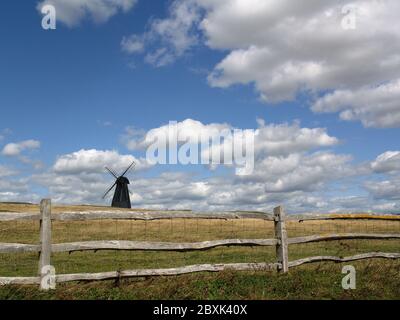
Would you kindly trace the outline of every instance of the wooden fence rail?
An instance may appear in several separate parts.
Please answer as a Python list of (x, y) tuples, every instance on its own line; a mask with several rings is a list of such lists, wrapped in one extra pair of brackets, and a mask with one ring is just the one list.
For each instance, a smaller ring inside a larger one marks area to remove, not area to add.
[[(0, 253), (10, 253), (35, 252), (39, 253), (38, 276), (34, 277), (0, 277), (0, 285), (23, 284), (39, 284), (42, 290), (50, 289), (47, 282), (49, 277), (48, 268), (51, 264), (51, 253), (96, 250), (132, 250), (155, 251), (174, 251), (179, 252), (205, 250), (223, 246), (274, 246), (276, 250), (276, 263), (247, 263), (203, 264), (186, 266), (175, 268), (153, 269), (143, 269), (94, 273), (64, 274), (51, 275), (56, 283), (75, 281), (86, 281), (112, 279), (128, 277), (163, 276), (178, 275), (197, 272), (216, 272), (224, 270), (251, 271), (269, 271), (288, 272), (290, 268), (307, 263), (324, 261), (347, 262), (373, 258), (400, 259), (400, 253), (372, 252), (347, 257), (325, 256), (318, 256), (289, 261), (288, 254), (289, 245), (315, 242), (339, 240), (366, 239), (378, 240), (393, 239), (400, 239), (400, 233), (383, 234), (379, 233), (347, 233), (316, 235), (288, 238), (286, 228), (286, 221), (333, 220), (371, 220), (400, 221), (400, 215), (361, 214), (330, 214), (298, 215), (286, 216), (282, 207), (275, 208), (273, 214), (260, 212), (217, 212), (163, 211), (96, 211), (51, 213), (51, 200), (45, 199), (40, 202), (40, 214), (7, 212), (0, 213), (0, 221), (40, 221), (40, 244), (6, 243), (0, 243)], [(88, 241), (52, 244), (51, 236), (52, 221), (72, 221), (105, 220), (103, 219), (122, 220), (142, 220), (146, 221), (166, 219), (215, 219), (219, 220), (244, 219), (257, 219), (273, 221), (275, 234), (273, 239), (228, 239), (198, 242), (182, 243), (139, 241), (121, 241), (117, 240), (99, 241)]]

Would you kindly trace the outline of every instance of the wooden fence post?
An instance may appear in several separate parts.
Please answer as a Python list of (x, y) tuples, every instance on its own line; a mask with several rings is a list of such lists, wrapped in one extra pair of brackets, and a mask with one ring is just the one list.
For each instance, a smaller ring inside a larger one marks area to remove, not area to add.
[(275, 237), (278, 241), (276, 246), (276, 250), (277, 262), (281, 264), (282, 266), (279, 271), (285, 273), (289, 271), (288, 260), (288, 250), (287, 235), (285, 221), (285, 215), (283, 207), (279, 206), (279, 207), (274, 208), (274, 219), (275, 233)]
[[(47, 290), (54, 287), (54, 279), (49, 278), (51, 275), (51, 269), (55, 270), (51, 265), (51, 199), (42, 199), (40, 205), (40, 211), (41, 215), (40, 226), (40, 247), (39, 268), (38, 272), (41, 280), (40, 289), (43, 290)], [(52, 281), (53, 285), (50, 283), (47, 281)]]

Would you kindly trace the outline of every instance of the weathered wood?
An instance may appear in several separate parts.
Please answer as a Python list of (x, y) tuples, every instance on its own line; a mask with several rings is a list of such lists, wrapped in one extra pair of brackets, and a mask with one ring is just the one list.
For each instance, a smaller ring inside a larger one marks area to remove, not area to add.
[(230, 264), (201, 264), (175, 268), (157, 269), (144, 269), (120, 271), (97, 273), (64, 274), (60, 274), (56, 275), (56, 279), (57, 283), (75, 281), (87, 281), (134, 277), (159, 276), (172, 276), (200, 272), (217, 272), (226, 270), (245, 271), (276, 271), (280, 264), (274, 263), (232, 263)]
[(54, 214), (52, 218), (53, 220), (64, 221), (68, 221), (75, 220), (79, 221), (92, 220), (113, 219), (120, 220), (144, 220), (146, 221), (168, 219), (221, 219), (225, 220), (232, 219), (259, 219), (272, 221), (273, 219), (271, 214), (259, 212), (202, 212), (180, 211), (101, 211), (86, 211), (84, 212), (65, 212), (58, 214)]
[(115, 240), (103, 241), (94, 241), (78, 242), (54, 244), (52, 246), (52, 252), (71, 252), (75, 251), (100, 250), (135, 250), (158, 251), (182, 251), (205, 250), (222, 246), (272, 246), (276, 245), (277, 241), (276, 239), (224, 239), (222, 240), (217, 240), (200, 242), (186, 243), (151, 242), (141, 241), (119, 241)]
[[(66, 252), (96, 250), (136, 250), (159, 251), (182, 251), (205, 250), (221, 246), (274, 246), (279, 242), (275, 239), (225, 239), (200, 242), (186, 243), (151, 242), (139, 241), (120, 241), (116, 240), (61, 243), (52, 245), (52, 252)], [(314, 235), (302, 237), (288, 238), (287, 241), (288, 244), (296, 244), (336, 240), (369, 239), (400, 239), (400, 234), (382, 234), (345, 233), (341, 234)], [(38, 245), (15, 243), (0, 243), (0, 253), (40, 252), (42, 248)]]
[(119, 272), (117, 271), (112, 271), (112, 272), (90, 273), (65, 274), (57, 274), (56, 277), (56, 282), (59, 283), (75, 281), (89, 281), (106, 280), (119, 278)]
[(297, 244), (315, 242), (325, 241), (340, 240), (364, 239), (400, 239), (400, 234), (388, 234), (356, 233), (341, 233), (339, 234), (313, 235), (309, 236), (290, 238), (288, 240), (288, 244)]
[(317, 256), (300, 259), (293, 261), (289, 262), (289, 267), (294, 267), (299, 266), (303, 264), (315, 262), (330, 261), (336, 262), (338, 263), (354, 261), (366, 259), (376, 258), (393, 259), (400, 259), (400, 253), (394, 253), (374, 252), (369, 253), (365, 253), (347, 257), (327, 256)]
[(283, 267), (279, 270), (285, 273), (289, 271), (288, 263), (288, 251), (287, 234), (285, 222), (285, 214), (282, 206), (274, 208), (274, 222), (275, 238), (277, 239), (276, 250), (277, 262)]
[(7, 212), (4, 212), (0, 213), (0, 221), (17, 221), (22, 220), (20, 221), (25, 221), (29, 220), (36, 221), (40, 220), (40, 214), (34, 213), (23, 213)]
[(40, 246), (38, 245), (25, 244), (15, 243), (0, 243), (0, 253), (12, 253), (31, 252), (39, 252), (40, 250)]
[[(38, 273), (42, 280), (48, 273), (44, 273), (44, 267), (51, 265), (51, 199), (42, 199), (40, 206), (41, 215), (40, 226), (40, 251), (39, 264), (39, 268)], [(41, 283), (41, 289), (45, 289)]]
[[(82, 220), (114, 219), (131, 220), (149, 220), (172, 219), (182, 218), (189, 219), (241, 219), (245, 218), (254, 219), (260, 219), (273, 221), (273, 215), (269, 213), (257, 212), (203, 212), (181, 211), (97, 211), (67, 212), (57, 214), (53, 214), (52, 219), (61, 221)], [(312, 214), (286, 215), (286, 221), (330, 220), (373, 220), (400, 221), (400, 215), (394, 215), (374, 213), (362, 213), (356, 214), (345, 213), (341, 214)], [(36, 220), (40, 220), (40, 214), (30, 213), (2, 212), (0, 215), (0, 221)]]
[(39, 277), (0, 277), (0, 286), (11, 285), (33, 285), (40, 284), (41, 278)]
[(377, 213), (359, 213), (355, 214), (347, 213), (337, 214), (339, 213), (325, 214), (320, 214), (314, 213), (316, 214), (308, 214), (290, 215), (286, 217), (286, 221), (299, 221), (326, 220), (375, 220), (396, 221), (400, 221), (400, 215), (381, 214)]

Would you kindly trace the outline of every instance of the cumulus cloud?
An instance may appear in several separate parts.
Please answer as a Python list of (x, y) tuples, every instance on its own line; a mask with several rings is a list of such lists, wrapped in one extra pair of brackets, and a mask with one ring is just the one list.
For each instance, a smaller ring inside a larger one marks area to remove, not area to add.
[[(83, 149), (78, 151), (62, 155), (58, 157), (50, 169), (42, 173), (32, 175), (30, 182), (48, 189), (49, 195), (55, 202), (62, 203), (95, 203), (93, 204), (106, 203), (101, 199), (104, 193), (114, 181), (105, 171), (105, 165), (120, 175), (134, 160), (136, 164), (134, 172), (146, 170), (150, 166), (144, 158), (137, 158), (131, 155), (124, 155), (114, 150), (101, 150), (93, 149), (87, 150)], [(128, 178), (132, 177), (132, 172), (129, 173)]]
[(103, 23), (109, 20), (113, 16), (117, 14), (121, 11), (125, 13), (132, 9), (138, 1), (136, 0), (45, 0), (38, 3), (37, 8), (40, 13), (42, 7), (46, 5), (53, 5), (56, 9), (57, 19), (65, 24), (69, 27), (73, 27), (77, 25), (88, 16), (96, 23)]
[[(298, 200), (297, 205), (303, 199), (307, 208), (311, 206), (320, 207), (325, 203), (319, 198), (308, 195), (307, 193), (316, 191), (327, 183), (357, 174), (357, 170), (351, 165), (352, 157), (347, 155), (338, 155), (321, 149), (332, 147), (339, 143), (338, 139), (329, 135), (325, 128), (302, 128), (298, 122), (279, 124), (266, 124), (262, 119), (258, 119), (258, 126), (253, 129), (245, 129), (244, 132), (251, 130), (255, 133), (254, 147), (256, 162), (253, 174), (237, 178), (233, 174), (220, 178), (215, 174), (213, 178), (202, 179), (183, 174), (164, 174), (157, 178), (136, 180), (134, 186), (140, 190), (134, 192), (134, 198), (138, 203), (150, 208), (169, 207), (179, 208), (228, 209), (241, 208), (266, 209), (267, 204), (285, 201), (295, 196)], [(224, 131), (233, 132), (236, 128), (226, 123), (213, 123), (207, 124), (191, 119), (187, 119), (176, 124), (177, 135), (183, 143), (187, 137), (197, 137), (204, 135), (209, 137), (218, 136)], [(126, 146), (132, 150), (144, 150), (158, 138), (163, 136), (169, 144), (168, 124), (146, 131), (129, 128), (124, 138)], [(217, 144), (212, 144), (200, 154), (203, 158), (217, 150), (227, 149), (232, 152), (232, 145), (229, 139), (215, 140)]]
[(199, 42), (199, 36), (195, 29), (201, 17), (199, 7), (195, 0), (175, 0), (169, 8), (168, 17), (164, 19), (156, 19), (152, 20), (147, 31), (141, 35), (134, 34), (123, 38), (121, 45), (122, 50), (129, 54), (143, 52), (146, 47), (145, 61), (150, 64), (159, 67), (170, 64), (183, 55)]
[(31, 182), (41, 186), (48, 190), (48, 196), (52, 198), (53, 201), (57, 203), (74, 204), (90, 204), (88, 203), (97, 204), (102, 203), (102, 197), (107, 188), (110, 187), (111, 182), (108, 177), (106, 180), (101, 174), (89, 173), (82, 172), (80, 173), (62, 174), (53, 171), (32, 175)]
[(104, 173), (104, 167), (106, 166), (117, 171), (122, 171), (134, 161), (135, 161), (137, 170), (141, 170), (149, 167), (149, 165), (145, 159), (138, 159), (131, 155), (121, 155), (116, 151), (104, 150), (106, 151), (93, 149), (89, 150), (82, 149), (76, 152), (60, 156), (56, 161), (53, 167), (54, 172), (61, 174), (97, 173)]
[(365, 188), (370, 192), (375, 199), (394, 200), (400, 200), (400, 177), (394, 177), (393, 179), (380, 181), (370, 181), (365, 184)]
[[(339, 143), (338, 139), (329, 135), (325, 128), (301, 128), (299, 122), (278, 124), (266, 124), (264, 120), (258, 118), (257, 123), (257, 128), (253, 129), (249, 128), (243, 130), (243, 140), (247, 131), (252, 130), (255, 136), (254, 145), (255, 152), (257, 157), (287, 155), (307, 151), (324, 147), (330, 147)], [(216, 123), (204, 124), (199, 121), (191, 119), (187, 119), (176, 123), (176, 134), (179, 142), (196, 141), (201, 141), (201, 137), (220, 138), (224, 133), (231, 132), (233, 137), (234, 130), (240, 129), (226, 123)], [(132, 128), (127, 128), (123, 139), (126, 146), (129, 150), (143, 150), (159, 139), (165, 139), (166, 144), (169, 144), (172, 137), (169, 133), (170, 128), (173, 128), (174, 122), (170, 124), (165, 125), (145, 131)], [(228, 139), (215, 140), (208, 146), (211, 150), (203, 150), (206, 157), (213, 149), (223, 149), (232, 150), (232, 141)]]
[(348, 177), (354, 174), (354, 169), (350, 166), (351, 156), (345, 155), (338, 155), (326, 152), (318, 152), (308, 155), (295, 153), (285, 157), (267, 157), (258, 165), (255, 173), (250, 177), (245, 177), (248, 179), (254, 179), (259, 182), (264, 182), (266, 192), (280, 192), (301, 191), (314, 190), (319, 187), (322, 187), (325, 182), (336, 180), (344, 177)]
[(386, 208), (388, 210), (400, 210), (400, 151), (388, 151), (378, 156), (375, 160), (370, 163), (370, 166), (373, 173), (380, 174), (373, 176), (369, 176), (367, 181), (364, 184), (364, 188), (368, 191), (372, 198), (380, 203), (375, 204), (382, 209)]
[[(126, 129), (125, 141), (126, 147), (130, 150), (136, 150), (145, 149), (159, 139), (165, 137), (165, 143), (170, 143), (171, 136), (169, 134), (169, 129), (175, 125), (174, 121), (170, 124), (163, 125), (157, 128), (150, 129), (149, 131), (137, 130), (130, 128)], [(228, 124), (214, 123), (208, 124), (204, 124), (199, 121), (191, 119), (187, 119), (180, 122), (176, 122), (177, 139), (181, 142), (185, 142), (189, 137), (199, 139), (201, 135), (209, 137), (219, 136), (220, 132), (224, 130), (232, 130), (232, 127)]]
[(339, 143), (339, 140), (335, 137), (328, 135), (325, 128), (301, 128), (299, 123), (295, 122), (292, 124), (270, 124), (266, 125), (264, 121), (259, 119), (258, 121), (259, 127), (256, 132), (256, 151), (269, 155), (285, 155), (298, 152), (306, 151), (322, 147), (328, 147), (333, 146)]
[(389, 173), (400, 172), (400, 151), (388, 151), (376, 157), (376, 160), (371, 163), (371, 167), (375, 173)]
[(0, 201), (5, 201), (28, 202), (38, 202), (40, 196), (32, 191), (30, 187), (30, 178), (20, 178), (14, 177), (18, 172), (14, 172), (11, 174), (7, 174), (7, 176), (0, 176)]
[(350, 4), (345, 0), (308, 1), (304, 3), (294, 3), (290, 0), (223, 0), (219, 1), (203, 0), (174, 0), (171, 5), (168, 16), (164, 19), (155, 19), (150, 25), (150, 29), (139, 38), (146, 43), (145, 60), (158, 66), (169, 64), (199, 43), (204, 43), (211, 49), (227, 53), (208, 76), (208, 82), (213, 87), (225, 88), (238, 84), (254, 86), (261, 100), (267, 103), (276, 103), (296, 99), (299, 94), (308, 94), (314, 112), (340, 112), (340, 117), (345, 120), (359, 120), (367, 127), (398, 127), (400, 123), (399, 87), (400, 71), (400, 28), (398, 16), (400, 5), (398, 0), (354, 0), (350, 3), (355, 19), (355, 30), (344, 28), (342, 22), (346, 17), (342, 10)]
[[(285, 203), (289, 209), (298, 211), (329, 207), (328, 201), (323, 200), (323, 195), (317, 195), (319, 188), (352, 173), (350, 161), (351, 157), (334, 153), (323, 149), (332, 147), (338, 143), (337, 139), (331, 136), (322, 128), (302, 128), (299, 123), (285, 124), (265, 124), (262, 120), (258, 120), (258, 125), (254, 130), (258, 132), (255, 142), (256, 161), (254, 174), (244, 178), (235, 176), (232, 172), (219, 175), (217, 171), (211, 178), (201, 170), (197, 173), (179, 172), (165, 172), (143, 177), (140, 170), (151, 167), (145, 159), (111, 150), (81, 150), (59, 156), (49, 170), (34, 174), (27, 180), (14, 184), (4, 179), (0, 179), (0, 193), (4, 193), (2, 199), (17, 199), (10, 192), (21, 196), (35, 185), (48, 190), (48, 195), (57, 203), (109, 203), (107, 198), (105, 202), (100, 198), (112, 182), (104, 170), (105, 165), (118, 172), (123, 171), (134, 159), (138, 164), (139, 173), (131, 177), (130, 189), (133, 206), (158, 209), (227, 210), (269, 210), (275, 205)], [(127, 147), (138, 152), (143, 151), (154, 139), (158, 134), (167, 132), (168, 124), (146, 131), (128, 127), (124, 139)], [(177, 124), (181, 138), (199, 135), (203, 131), (210, 135), (217, 134), (222, 130), (237, 129), (226, 123), (211, 123), (207, 124), (191, 119), (187, 119)], [(3, 173), (7, 175), (12, 173), (4, 168)]]
[(395, 204), (385, 199), (373, 199), (367, 196), (361, 196), (333, 197), (319, 188), (312, 190), (300, 190), (304, 188), (285, 189), (275, 192), (267, 191), (263, 181), (239, 181), (230, 176), (221, 177), (203, 178), (183, 173), (168, 172), (153, 178), (141, 178), (134, 180), (131, 186), (131, 198), (135, 207), (143, 207), (153, 209), (190, 209), (195, 211), (202, 210), (208, 211), (213, 210), (217, 211), (230, 210), (257, 210), (270, 212), (276, 205), (284, 205), (288, 213), (315, 212), (333, 212), (388, 211), (400, 208), (399, 204)]
[(312, 106), (312, 111), (323, 113), (336, 112), (340, 112), (340, 119), (350, 121), (360, 120), (367, 127), (376, 127), (381, 128), (400, 127), (400, 78), (398, 80), (375, 87), (368, 87), (357, 90), (338, 90), (319, 99)]
[(356, 10), (357, 25), (355, 30), (342, 29), (341, 20), (343, 19), (342, 10), (347, 1), (310, 1), (305, 4), (295, 4), (291, 1), (226, 0), (214, 4), (202, 0), (210, 6), (208, 14), (202, 22), (202, 26), (211, 48), (232, 50), (229, 54), (215, 69), (209, 78), (211, 85), (225, 87), (237, 83), (254, 83), (262, 99), (273, 102), (293, 99), (299, 91), (309, 90), (314, 91), (345, 88), (352, 90), (367, 85), (371, 85), (393, 80), (400, 76), (399, 41), (400, 34), (396, 14), (400, 8), (398, 1), (390, 0), (381, 1), (369, 0), (352, 1), (352, 5)]
[(36, 140), (27, 140), (16, 143), (10, 143), (6, 144), (3, 148), (2, 153), (5, 156), (17, 156), (21, 155), (22, 152), (26, 150), (31, 150), (40, 148), (40, 142)]
[[(16, 178), (12, 176), (18, 173), (5, 166), (0, 166), (0, 201), (38, 200), (39, 196), (30, 192), (35, 185), (48, 190), (48, 196), (58, 203), (81, 203), (104, 204), (109, 203), (109, 198), (104, 201), (100, 198), (113, 181), (104, 171), (104, 166), (109, 166), (119, 173), (134, 160), (138, 163), (139, 172), (130, 178), (131, 199), (134, 207), (158, 209), (227, 210), (257, 210), (270, 211), (275, 205), (284, 205), (289, 212), (372, 211), (392, 212), (400, 209), (399, 201), (398, 151), (389, 151), (382, 154), (365, 166), (370, 167), (369, 172), (361, 165), (353, 165), (351, 155), (335, 153), (331, 148), (338, 144), (338, 139), (329, 135), (325, 128), (303, 128), (297, 122), (290, 124), (267, 124), (259, 118), (256, 130), (255, 150), (256, 160), (253, 174), (244, 177), (236, 176), (229, 170), (216, 171), (211, 177), (202, 170), (197, 173), (179, 172), (166, 172), (147, 175), (141, 175), (142, 170), (150, 167), (144, 159), (110, 150), (82, 150), (59, 156), (51, 167), (44, 172), (34, 174), (27, 178)], [(128, 128), (125, 140), (126, 145), (138, 152), (143, 151), (157, 134), (168, 129), (166, 125), (146, 131)], [(205, 124), (199, 121), (188, 119), (177, 123), (182, 136), (196, 135), (203, 130), (213, 133), (219, 130), (234, 129), (231, 125), (223, 123)], [(332, 197), (332, 192), (339, 193), (355, 186), (351, 178), (366, 177), (370, 180), (360, 184), (369, 194), (353, 196)], [(373, 172), (388, 175), (381, 180), (375, 181), (368, 174)]]

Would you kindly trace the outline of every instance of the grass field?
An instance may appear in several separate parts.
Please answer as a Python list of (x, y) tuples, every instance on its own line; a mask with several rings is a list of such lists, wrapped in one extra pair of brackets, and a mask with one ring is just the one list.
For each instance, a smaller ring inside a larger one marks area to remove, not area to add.
[[(224, 272), (216, 274), (202, 273), (183, 276), (141, 279), (126, 279), (119, 282), (109, 281), (86, 283), (59, 284), (55, 292), (47, 293), (38, 292), (37, 286), (9, 286), (0, 288), (0, 299), (190, 299), (244, 299), (327, 298), (339, 299), (356, 298), (400, 299), (400, 261), (387, 261), (379, 259), (352, 263), (357, 269), (357, 290), (345, 291), (341, 288), (341, 264), (327, 263), (319, 263), (290, 269), (289, 274), (279, 274), (272, 272)], [(253, 219), (229, 220), (177, 220), (137, 221), (101, 221), (53, 222), (53, 243), (96, 240), (135, 240), (181, 242), (187, 242), (235, 238), (273, 238), (273, 222)], [(202, 263), (275, 262), (275, 249), (271, 247), (222, 247), (205, 251), (179, 252), (107, 251), (90, 252), (58, 253), (52, 255), (52, 262), (58, 274), (68, 273), (112, 271), (129, 269), (174, 267)], [(371, 251), (400, 252), (400, 240), (346, 240), (293, 245), (289, 246), (289, 259), (293, 260), (309, 256), (324, 255), (347, 256)], [(400, 221), (329, 221), (287, 222), (288, 237), (316, 234), (357, 232), (362, 233), (400, 233)], [(0, 276), (34, 276), (37, 272), (38, 257), (36, 253), (22, 253), (20, 254), (0, 254)], [(17, 222), (0, 222), (0, 242), (38, 243), (39, 222), (19, 221)], [(0, 211), (12, 211), (37, 212), (39, 207), (32, 205), (10, 204), (0, 204)], [(86, 206), (72, 207), (56, 207), (52, 208), (55, 214), (64, 210), (83, 211), (90, 208)]]

